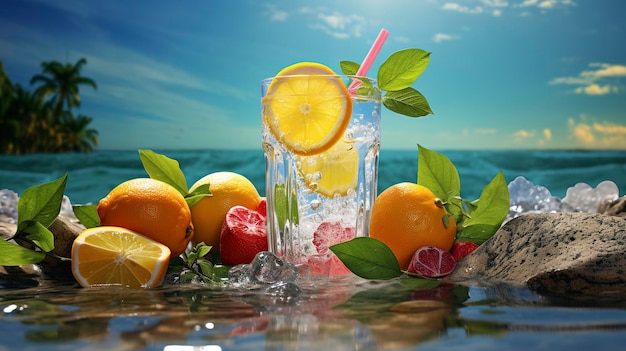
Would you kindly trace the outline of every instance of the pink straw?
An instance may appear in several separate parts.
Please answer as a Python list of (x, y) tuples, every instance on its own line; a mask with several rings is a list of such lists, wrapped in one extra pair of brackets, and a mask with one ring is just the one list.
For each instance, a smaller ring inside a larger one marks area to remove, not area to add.
[[(365, 77), (368, 71), (372, 65), (375, 59), (383, 45), (389, 33), (386, 29), (383, 28), (374, 42), (368, 53), (364, 59), (357, 72), (355, 76)], [(348, 90), (352, 95), (362, 82), (358, 80), (353, 80), (348, 89)]]

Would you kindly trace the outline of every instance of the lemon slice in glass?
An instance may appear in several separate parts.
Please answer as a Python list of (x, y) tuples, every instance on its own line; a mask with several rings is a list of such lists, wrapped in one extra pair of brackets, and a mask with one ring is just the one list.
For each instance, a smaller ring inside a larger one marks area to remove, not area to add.
[(336, 195), (345, 196), (352, 189), (356, 191), (358, 176), (358, 151), (353, 144), (347, 142), (342, 138), (339, 142), (334, 145), (328, 150), (317, 155), (306, 157), (298, 157), (298, 162), (299, 170), (304, 179), (307, 187), (324, 196), (331, 198)]
[(303, 62), (288, 67), (280, 71), (273, 79), (263, 100), (263, 118), (275, 138), (291, 152), (298, 155), (310, 155), (317, 154), (329, 149), (342, 137), (350, 121), (352, 112), (352, 102), (346, 87), (341, 78), (329, 68), (319, 63)]

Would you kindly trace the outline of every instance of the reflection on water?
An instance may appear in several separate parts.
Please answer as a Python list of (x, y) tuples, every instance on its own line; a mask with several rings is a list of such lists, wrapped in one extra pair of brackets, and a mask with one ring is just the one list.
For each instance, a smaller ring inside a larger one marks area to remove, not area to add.
[(621, 348), (621, 340), (626, 338), (626, 299), (616, 299), (538, 296), (524, 289), (505, 287), (476, 288), (444, 284), (429, 280), (401, 279), (388, 282), (368, 282), (362, 281), (304, 292), (300, 296), (287, 298), (250, 291), (227, 290), (195, 285), (174, 285), (152, 290), (129, 290), (110, 287), (85, 289), (77, 287), (73, 284), (44, 281), (37, 286), (30, 280), (3, 281), (0, 276), (0, 350), (63, 350), (80, 349), (185, 351), (190, 350), (395, 350), (431, 349), (496, 350), (559, 349), (565, 346), (570, 350)]

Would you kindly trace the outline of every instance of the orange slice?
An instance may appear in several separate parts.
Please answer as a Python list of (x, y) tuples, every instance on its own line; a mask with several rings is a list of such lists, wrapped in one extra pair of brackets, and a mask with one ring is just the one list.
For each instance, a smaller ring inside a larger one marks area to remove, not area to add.
[(336, 195), (345, 196), (352, 189), (356, 191), (358, 176), (358, 152), (354, 145), (342, 139), (325, 152), (313, 156), (297, 158), (299, 162), (298, 166), (307, 187), (324, 196), (331, 198)]
[(168, 268), (169, 260), (171, 253), (168, 247), (144, 236), (121, 227), (103, 226), (84, 230), (74, 241), (71, 252), (72, 272), (75, 278), (81, 286), (86, 287), (102, 285), (116, 285), (135, 288), (141, 287), (150, 288), (158, 286), (162, 283)]
[(290, 151), (299, 155), (310, 155), (317, 154), (329, 149), (333, 145), (342, 137), (350, 121), (352, 112), (352, 102), (346, 87), (341, 78), (329, 68), (319, 63), (303, 62), (288, 67), (280, 71), (269, 86), (266, 95), (263, 99), (263, 111), (264, 119), (274, 137)]

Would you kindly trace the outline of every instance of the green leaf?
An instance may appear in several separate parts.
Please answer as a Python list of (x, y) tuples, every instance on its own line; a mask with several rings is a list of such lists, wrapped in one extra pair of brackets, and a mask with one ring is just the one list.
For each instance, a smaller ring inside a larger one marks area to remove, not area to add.
[(473, 242), (479, 245), (489, 239), (500, 227), (500, 225), (475, 224), (468, 226), (464, 227), (458, 234), (456, 240), (459, 241), (468, 241)]
[(274, 194), (274, 211), (276, 215), (279, 227), (280, 228), (284, 228), (285, 223), (288, 219), (292, 224), (299, 224), (299, 219), (298, 206), (296, 196), (291, 195), (288, 199), (285, 187), (283, 184), (275, 185)]
[(39, 222), (35, 221), (26, 221), (22, 223), (22, 228), (17, 235), (24, 236), (45, 252), (49, 252), (54, 249), (54, 235), (49, 229)]
[(45, 227), (50, 226), (59, 214), (68, 175), (67, 173), (63, 176), (53, 181), (31, 187), (25, 190), (18, 200), (18, 232), (22, 230), (25, 222), (34, 221), (39, 222)]
[(200, 259), (196, 262), (200, 268), (201, 273), (205, 276), (209, 278), (213, 278), (213, 268), (214, 268), (213, 264), (209, 261), (205, 259)]
[(196, 249), (195, 249), (197, 253), (200, 258), (205, 256), (211, 251), (212, 247), (205, 244), (203, 242), (196, 244)]
[(202, 184), (189, 193), (185, 196), (185, 199), (189, 208), (191, 208), (203, 198), (207, 196), (211, 196), (210, 189), (209, 191), (210, 184)]
[(228, 273), (231, 267), (229, 266), (219, 265), (215, 265), (213, 268), (213, 278), (216, 279), (221, 279), (226, 278), (228, 277)]
[(79, 222), (87, 228), (91, 228), (96, 227), (100, 225), (100, 219), (97, 210), (97, 205), (73, 205), (73, 211), (76, 217), (78, 218)]
[(175, 188), (185, 197), (188, 193), (188, 186), (184, 175), (179, 165), (178, 161), (156, 153), (150, 150), (139, 150), (140, 158), (145, 170), (151, 178), (162, 181), (169, 184)]
[(420, 117), (433, 113), (425, 97), (418, 91), (410, 87), (397, 91), (389, 91), (383, 96), (382, 101), (385, 107), (394, 112), (411, 117)]
[(388, 246), (381, 241), (373, 238), (359, 237), (346, 242), (333, 245), (329, 248), (344, 264), (349, 269), (355, 274), (366, 279), (390, 279), (398, 277), (402, 274), (399, 264), (395, 256)]
[(417, 183), (429, 189), (439, 198), (445, 202), (453, 202), (455, 196), (460, 196), (460, 178), (457, 170), (453, 163), (444, 155), (418, 145), (418, 172)]
[(2, 252), (2, 255), (0, 255), (0, 266), (16, 266), (26, 264), (32, 264), (37, 263), (44, 259), (45, 255), (44, 253), (28, 249), (18, 245), (10, 243), (4, 240), (0, 240), (0, 252)]
[(469, 215), (471, 217), (464, 221), (464, 227), (458, 236), (461, 238), (470, 239), (475, 242), (480, 243), (486, 240), (494, 234), (500, 226), (508, 214), (510, 203), (508, 188), (503, 172), (501, 170), (483, 190), (478, 201), (474, 202), (477, 207), (470, 208)]
[(412, 85), (415, 81), (423, 72), (426, 68), (429, 62), (430, 53), (420, 49), (411, 48), (413, 49), (406, 49), (393, 53), (380, 67), (378, 71), (378, 84), (380, 89), (387, 91), (397, 91), (407, 88)]
[(350, 61), (340, 61), (340, 67), (343, 74), (348, 75), (356, 75), (357, 72), (360, 66), (358, 63)]

